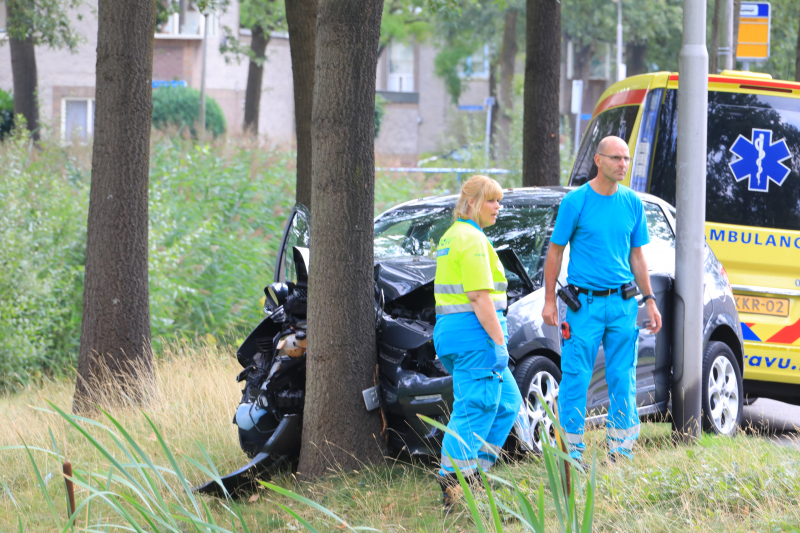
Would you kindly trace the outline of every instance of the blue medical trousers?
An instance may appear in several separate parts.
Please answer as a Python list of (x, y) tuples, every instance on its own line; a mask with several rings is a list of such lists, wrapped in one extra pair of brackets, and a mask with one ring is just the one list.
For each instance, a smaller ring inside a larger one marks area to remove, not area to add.
[[(493, 372), (492, 367), (496, 362), (494, 342), (488, 341), (485, 349), (438, 356), (444, 367), (453, 377), (454, 403), (448, 426), (466, 442), (466, 446), (456, 438), (448, 434), (443, 438), (440, 475), (453, 474), (455, 470), (453, 464), (457, 465), (465, 476), (474, 473), (479, 462), (484, 472), (495, 463), (515, 421), (522, 402), (522, 398), (514, 378), (506, 363), (503, 370)], [(488, 447), (477, 438), (476, 434), (487, 442)]]
[(636, 407), (636, 370), (638, 346), (638, 330), (636, 323), (638, 308), (637, 301), (633, 298), (626, 300), (617, 292), (603, 297), (581, 294), (579, 298), (582, 305), (578, 311), (567, 310), (566, 320), (570, 327), (571, 339), (565, 340), (562, 352), (562, 377), (558, 399), (559, 415), (573, 457), (580, 458), (585, 446), (583, 441), (588, 387), (592, 377), (595, 360), (602, 340), (605, 356), (605, 375), (608, 386), (610, 404), (608, 412), (607, 437), (610, 453), (619, 453), (632, 458), (632, 448), (639, 434), (639, 420)]

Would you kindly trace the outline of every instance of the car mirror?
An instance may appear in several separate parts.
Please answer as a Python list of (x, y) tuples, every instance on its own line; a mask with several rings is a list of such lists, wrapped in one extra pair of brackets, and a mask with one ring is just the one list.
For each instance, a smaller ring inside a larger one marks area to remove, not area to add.
[(274, 310), (283, 305), (287, 299), (289, 290), (287, 284), (278, 282), (275, 282), (266, 287), (264, 291), (266, 296), (266, 302), (270, 309)]

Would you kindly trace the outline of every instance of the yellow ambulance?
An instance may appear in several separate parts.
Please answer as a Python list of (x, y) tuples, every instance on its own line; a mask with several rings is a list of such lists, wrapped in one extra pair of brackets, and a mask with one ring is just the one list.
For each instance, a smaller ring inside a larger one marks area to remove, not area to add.
[[(800, 83), (773, 80), (766, 74), (724, 70), (720, 75), (709, 75), (707, 153), (706, 240), (725, 267), (737, 303), (744, 339), (744, 368), (745, 392), (750, 399), (764, 396), (800, 405)], [(600, 139), (614, 134), (628, 141), (632, 158), (625, 184), (635, 190), (653, 194), (675, 205), (679, 78), (676, 73), (661, 72), (635, 76), (614, 84), (601, 96), (580, 145), (569, 183), (577, 187), (598, 174), (593, 158)]]

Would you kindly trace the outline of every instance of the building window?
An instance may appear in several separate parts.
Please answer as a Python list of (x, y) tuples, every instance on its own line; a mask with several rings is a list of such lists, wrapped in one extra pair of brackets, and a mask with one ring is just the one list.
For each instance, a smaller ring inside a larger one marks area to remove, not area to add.
[(488, 44), (480, 48), (465, 60), (459, 71), (459, 76), (463, 78), (478, 79), (488, 79), (489, 75), (489, 48)]
[(414, 92), (414, 50), (412, 45), (400, 43), (394, 43), (390, 44), (389, 57), (388, 90), (398, 92)]
[(94, 98), (64, 98), (62, 101), (61, 125), (62, 135), (65, 141), (70, 142), (74, 140), (78, 140), (85, 143), (93, 133), (95, 106)]
[[(180, 37), (203, 37), (205, 30), (206, 19), (194, 3), (187, 3), (182, 13), (178, 1), (169, 0), (158, 4), (162, 16), (158, 20), (164, 22), (157, 22), (156, 34), (159, 38)], [(218, 33), (219, 21), (216, 12), (210, 12), (208, 19), (208, 36), (214, 36)]]

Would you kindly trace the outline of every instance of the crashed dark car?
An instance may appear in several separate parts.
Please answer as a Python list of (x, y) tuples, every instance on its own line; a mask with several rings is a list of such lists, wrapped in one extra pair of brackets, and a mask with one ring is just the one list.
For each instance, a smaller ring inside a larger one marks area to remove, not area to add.
[[(437, 358), (432, 341), (435, 319), (433, 285), (436, 267), (435, 254), (438, 241), (451, 224), (456, 196), (426, 198), (401, 204), (376, 217), (374, 228), (374, 272), (379, 386), (364, 391), (365, 409), (380, 408), (389, 429), (384, 435), (390, 452), (438, 457), (443, 433), (419, 421), (419, 413), (446, 423), (453, 402), (452, 379)], [(238, 349), (237, 358), (244, 368), (237, 378), (245, 386), (235, 417), (242, 449), (253, 461), (221, 480), (230, 494), (247, 488), (255, 477), (265, 476), (279, 467), (294, 467), (299, 456), (305, 385), (306, 311), (309, 261), (313, 259), (313, 243), (309, 243), (309, 212), (299, 205), (291, 214), (282, 240), (273, 283), (265, 289), (267, 315)], [(509, 366), (526, 401), (506, 446), (515, 451), (541, 451), (543, 438), (553, 439), (554, 432), (541, 399), (552, 408), (560, 379), (561, 330), (544, 324), (541, 314), (544, 305), (543, 266), (560, 201), (571, 189), (557, 187), (505, 190), (498, 222), (485, 230), (504, 265), (508, 282)], [(742, 385), (743, 348), (741, 328), (732, 292), (722, 265), (706, 245), (704, 285), (703, 421), (705, 430), (732, 435), (740, 422), (743, 402)], [(642, 193), (651, 241), (643, 250), (649, 266), (653, 291), (664, 321), (662, 330), (654, 337), (643, 327), (649, 318), (643, 305), (637, 319), (640, 331), (637, 371), (637, 399), (640, 416), (665, 416), (669, 413), (672, 378), (672, 309), (675, 251), (675, 211), (669, 204)], [(609, 402), (602, 344), (595, 365), (587, 397), (588, 424), (603, 422)], [(221, 486), (212, 480), (199, 490), (222, 495)], [(560, 282), (565, 283), (570, 247), (566, 247)], [(564, 319), (567, 307), (558, 299), (560, 317)]]

